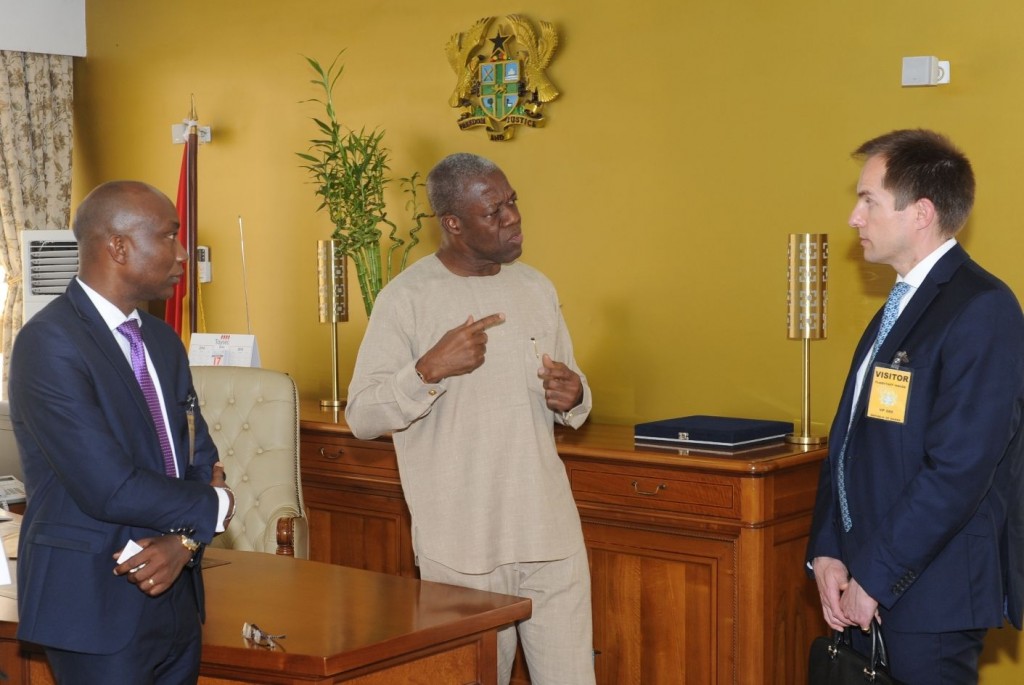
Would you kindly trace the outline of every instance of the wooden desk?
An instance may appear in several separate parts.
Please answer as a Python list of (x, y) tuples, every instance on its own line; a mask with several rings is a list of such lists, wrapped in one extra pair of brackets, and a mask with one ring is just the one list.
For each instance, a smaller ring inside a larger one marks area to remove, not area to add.
[[(212, 562), (230, 562), (204, 569), (208, 618), (203, 629), (203, 651), (200, 683), (211, 685), (226, 683), (322, 684), (346, 682), (364, 685), (405, 683), (496, 683), (496, 629), (531, 615), (530, 600), (260, 553), (208, 548), (205, 556)], [(17, 619), (15, 600), (0, 597), (0, 663), (13, 685), (53, 683), (40, 649), (26, 648), (14, 638)], [(248, 645), (240, 635), (243, 622), (255, 623), (267, 632), (287, 634), (277, 650)]]
[[(634, 448), (631, 427), (588, 424), (578, 431), (556, 429), (556, 438), (582, 521), (591, 569), (597, 680), (600, 685), (805, 683), (807, 649), (813, 637), (826, 633), (814, 584), (805, 574), (803, 561), (821, 463), (827, 450), (785, 445), (728, 456)], [(415, 577), (408, 514), (404, 501), (391, 439), (359, 440), (353, 437), (341, 413), (306, 402), (301, 411), (301, 474), (310, 523), (310, 554), (313, 559)], [(513, 680), (528, 683), (528, 675), (518, 667)]]

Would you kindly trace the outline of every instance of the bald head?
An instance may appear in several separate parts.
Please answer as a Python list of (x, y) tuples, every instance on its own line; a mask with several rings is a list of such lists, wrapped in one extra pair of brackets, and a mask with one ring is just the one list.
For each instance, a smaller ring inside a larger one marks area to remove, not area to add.
[(72, 228), (83, 257), (94, 256), (96, 252), (104, 249), (111, 235), (130, 232), (143, 218), (146, 206), (159, 201), (170, 203), (166, 196), (154, 187), (139, 181), (118, 180), (102, 184), (89, 193), (79, 206), (75, 215)]
[(88, 285), (127, 313), (144, 301), (165, 299), (173, 293), (174, 285), (180, 279), (187, 254), (177, 239), (179, 224), (177, 213), (172, 203), (162, 192), (143, 182), (122, 180), (105, 183), (93, 190), (78, 207), (72, 228), (79, 245), (79, 278)]

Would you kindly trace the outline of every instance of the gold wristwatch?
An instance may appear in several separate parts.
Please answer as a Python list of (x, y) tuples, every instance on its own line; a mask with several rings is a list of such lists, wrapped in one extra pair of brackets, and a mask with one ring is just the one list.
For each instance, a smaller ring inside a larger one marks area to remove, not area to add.
[(182, 546), (189, 550), (191, 554), (195, 554), (198, 549), (199, 549), (200, 545), (197, 541), (190, 537), (184, 534), (180, 534), (180, 539)]

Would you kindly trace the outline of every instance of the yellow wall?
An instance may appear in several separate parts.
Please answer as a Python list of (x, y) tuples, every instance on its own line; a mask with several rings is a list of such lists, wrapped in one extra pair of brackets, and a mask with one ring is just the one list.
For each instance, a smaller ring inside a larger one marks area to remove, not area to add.
[[(809, 0), (686, 2), (667, 0), (624, 2), (564, 0), (489, 5), (470, 0), (180, 1), (90, 0), (87, 7), (88, 57), (76, 63), (75, 199), (111, 177), (142, 178), (174, 195), (182, 148), (170, 144), (169, 126), (184, 119), (194, 93), (201, 122), (213, 128), (214, 143), (200, 149), (199, 194), (200, 242), (212, 246), (215, 280), (203, 290), (207, 331), (246, 332), (237, 217), (244, 217), (249, 303), (264, 365), (292, 373), (307, 398), (330, 395), (330, 332), (316, 320), (315, 242), (331, 232), (294, 153), (305, 148), (317, 107), (299, 102), (315, 95), (302, 54), (328, 60), (346, 47), (337, 104), (350, 125), (386, 128), (395, 177), (426, 171), (440, 156), (459, 149), (484, 154), (502, 165), (520, 194), (526, 238), (524, 260), (546, 271), (559, 289), (580, 362), (592, 381), (596, 420), (623, 424), (696, 412), (800, 420), (801, 343), (785, 340), (786, 240), (789, 232), (827, 232), (831, 239), (829, 339), (812, 345), (815, 432), (826, 430), (856, 341), (892, 283), (891, 270), (863, 265), (853, 231), (845, 226), (859, 169), (848, 153), (866, 138), (897, 127), (927, 126), (946, 132), (972, 156), (979, 182), (978, 205), (963, 241), (975, 258), (1024, 294), (1024, 273), (1016, 266), (1024, 244), (1015, 210), (1024, 137), (1018, 134), (1024, 102), (1024, 57), (1019, 38), (1024, 6), (1014, 0), (832, 3)], [(548, 73), (563, 95), (547, 107), (548, 128), (518, 132), (513, 142), (490, 143), (481, 131), (459, 132), (447, 100), (455, 81), (441, 48), (450, 34), (467, 29), (477, 17), (511, 12), (556, 22), (563, 41)], [(952, 85), (934, 88), (900, 88), (900, 57), (928, 53), (951, 61)], [(1019, 682), (1023, 657), (1016, 632), (991, 637), (983, 683)], [(357, 300), (352, 321), (339, 327), (343, 391), (366, 320)], [(429, 253), (437, 242), (430, 237), (415, 256)], [(402, 198), (394, 193), (392, 213), (401, 216)]]

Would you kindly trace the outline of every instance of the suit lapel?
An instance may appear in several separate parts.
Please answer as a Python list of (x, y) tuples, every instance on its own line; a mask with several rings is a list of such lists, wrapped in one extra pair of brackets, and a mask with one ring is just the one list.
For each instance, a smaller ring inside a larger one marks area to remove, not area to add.
[(86, 293), (81, 288), (75, 279), (68, 287), (67, 293), (75, 310), (86, 325), (87, 332), (114, 368), (125, 384), (139, 408), (148, 413), (148, 408), (130, 364), (114, 336)]
[(890, 364), (922, 316), (928, 309), (959, 267), (970, 258), (960, 245), (956, 245), (943, 255), (927, 275), (896, 322), (880, 348), (876, 361)]
[[(78, 282), (73, 279), (66, 290), (72, 305), (84, 323), (87, 332), (118, 374), (135, 404), (141, 414), (141, 424), (149, 427), (154, 448), (150, 456), (155, 460), (155, 469), (164, 472), (163, 456), (159, 441), (149, 408), (129, 361), (106, 323)], [(171, 402), (167, 396), (167, 391), (171, 385), (170, 380), (165, 382), (166, 373), (159, 376), (166, 403)], [(147, 340), (144, 326), (142, 326), (143, 338)], [(151, 350), (155, 349), (147, 341), (147, 348)], [(179, 472), (184, 474), (179, 459)], [(167, 403), (169, 413), (172, 405)], [(176, 452), (180, 452), (180, 447), (176, 446)], [(160, 363), (154, 357), (154, 364)]]
[[(891, 364), (914, 328), (959, 267), (970, 258), (958, 243), (944, 255), (939, 260), (929, 272), (895, 323), (883, 342), (874, 361), (871, 366), (878, 363)], [(870, 335), (866, 334), (858, 348), (853, 375), (858, 370), (861, 362), (876, 338), (880, 326), (881, 308), (868, 329)], [(853, 409), (853, 420), (849, 427), (850, 432), (856, 429), (856, 424), (864, 417), (870, 385), (870, 367), (869, 365), (857, 404)], [(850, 391), (852, 396), (852, 385)]]
[[(844, 389), (841, 398), (840, 408), (837, 417), (839, 433), (830, 438), (830, 443), (838, 449), (844, 440), (847, 431), (852, 429), (857, 413), (858, 408), (853, 406), (853, 397), (856, 386), (857, 374), (863, 360), (877, 336), (877, 332), (880, 325), (881, 313), (881, 308), (876, 314), (866, 329), (855, 351)], [(863, 396), (863, 389), (860, 395)]]

